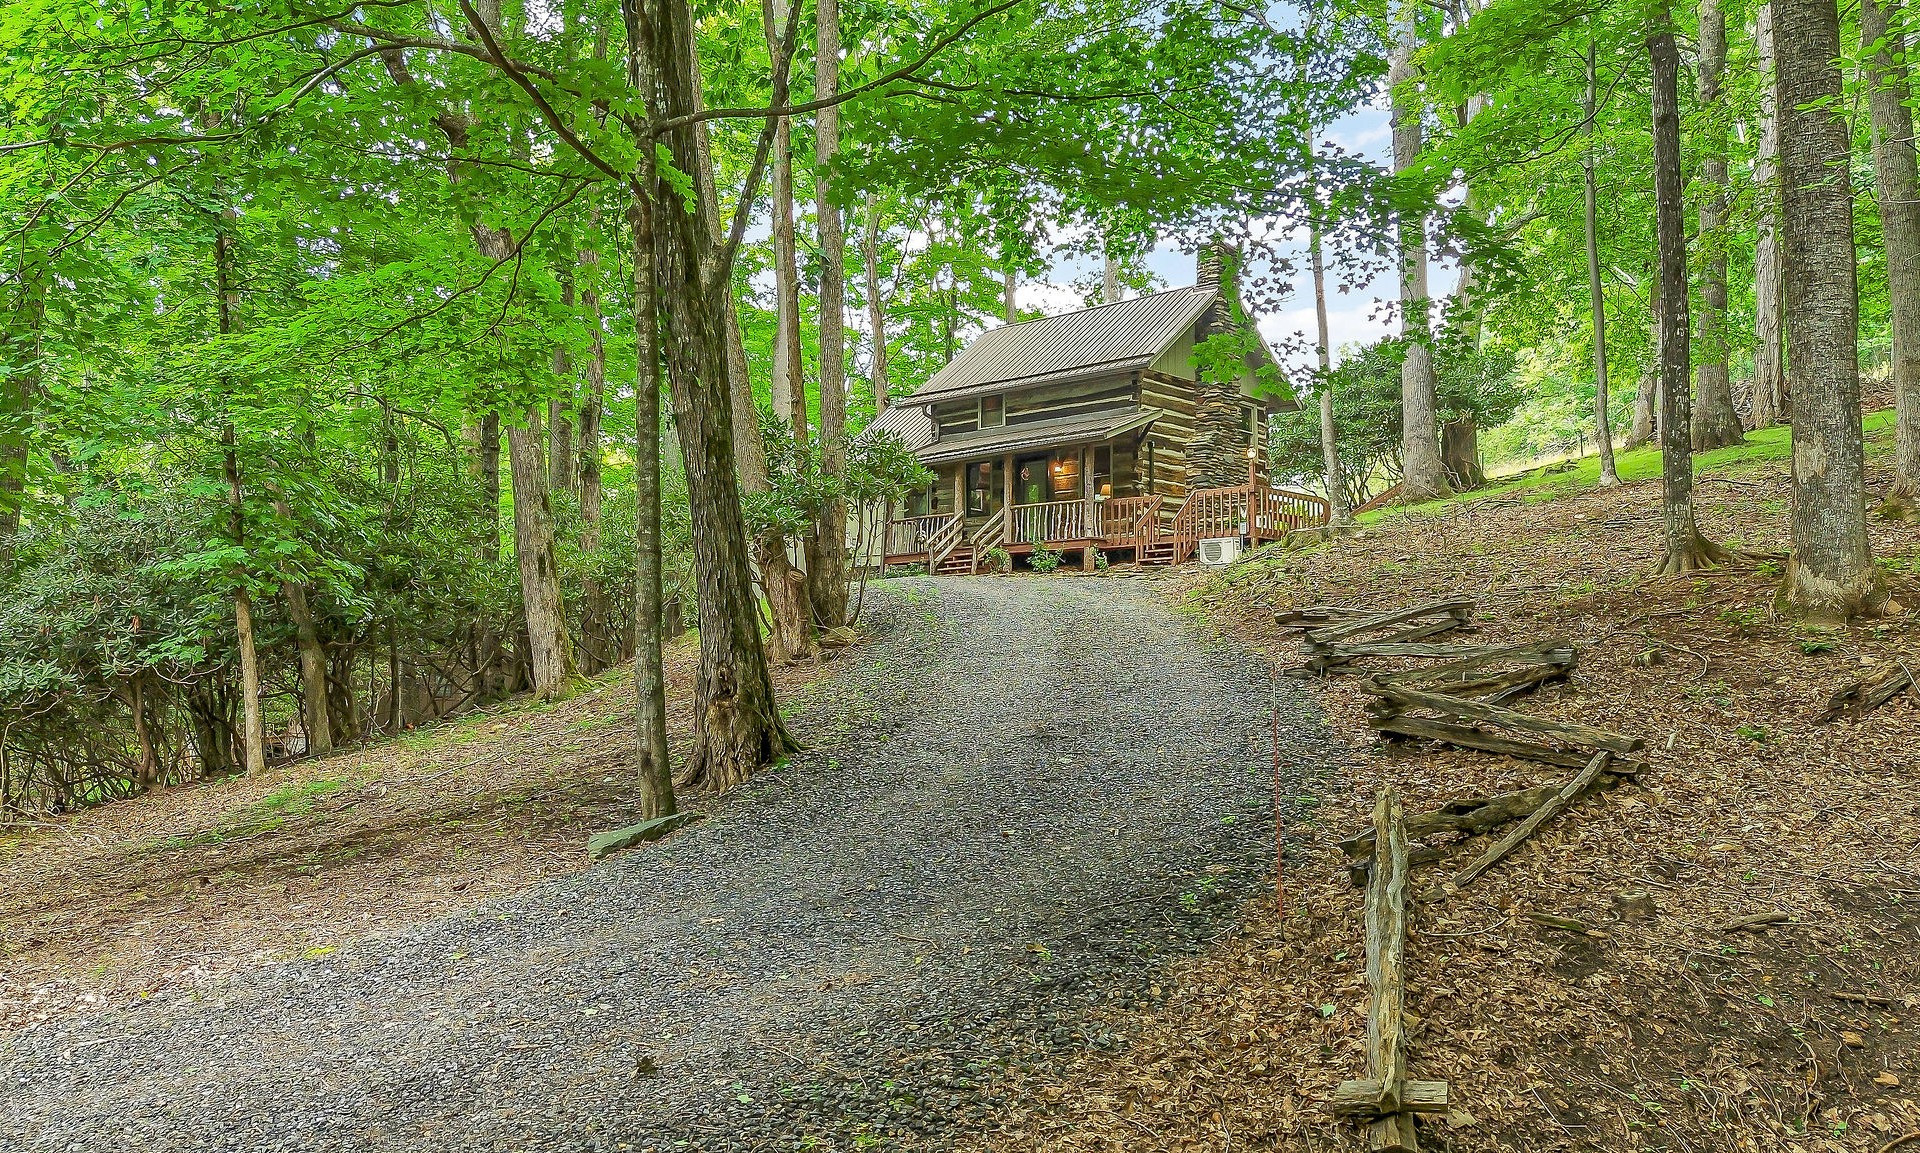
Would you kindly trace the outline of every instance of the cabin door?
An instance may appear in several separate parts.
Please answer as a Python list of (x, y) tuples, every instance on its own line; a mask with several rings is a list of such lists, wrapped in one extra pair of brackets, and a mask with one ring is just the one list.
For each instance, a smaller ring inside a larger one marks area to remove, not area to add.
[(1013, 490), (1015, 503), (1019, 505), (1043, 504), (1050, 500), (1051, 484), (1049, 466), (1050, 458), (1049, 454), (1041, 454), (1016, 458)]

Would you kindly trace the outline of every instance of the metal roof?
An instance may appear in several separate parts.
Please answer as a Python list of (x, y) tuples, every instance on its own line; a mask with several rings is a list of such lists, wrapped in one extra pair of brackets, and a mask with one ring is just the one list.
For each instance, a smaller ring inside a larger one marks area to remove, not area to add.
[(1004, 325), (981, 334), (912, 396), (899, 401), (900, 406), (923, 406), (939, 401), (1003, 391), (1014, 386), (1126, 372), (1147, 367), (1198, 321), (1219, 295), (1216, 285), (1196, 285), (1152, 294), (1084, 310)]
[(908, 450), (917, 453), (936, 440), (936, 428), (929, 409), (924, 407), (910, 407), (896, 403), (890, 405), (856, 437), (856, 442), (863, 442), (883, 432), (892, 434), (902, 441)]
[(931, 449), (917, 453), (924, 464), (932, 464), (1055, 446), (1068, 443), (1101, 441), (1149, 426), (1160, 414), (1159, 410), (1149, 408), (1116, 413), (1110, 412), (1079, 418), (1012, 425), (943, 437)]

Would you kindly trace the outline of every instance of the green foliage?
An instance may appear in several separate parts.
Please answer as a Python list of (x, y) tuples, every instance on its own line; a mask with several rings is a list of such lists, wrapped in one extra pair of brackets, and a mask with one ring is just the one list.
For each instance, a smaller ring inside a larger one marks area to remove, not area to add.
[(1028, 557), (1030, 569), (1040, 573), (1051, 573), (1059, 567), (1062, 561), (1062, 554), (1037, 543)]

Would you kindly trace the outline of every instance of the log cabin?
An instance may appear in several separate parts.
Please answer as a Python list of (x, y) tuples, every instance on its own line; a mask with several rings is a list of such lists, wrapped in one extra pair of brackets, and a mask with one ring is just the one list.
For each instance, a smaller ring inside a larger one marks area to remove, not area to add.
[(1239, 316), (1216, 254), (1202, 256), (1195, 284), (1078, 311), (1002, 325), (980, 335), (917, 391), (882, 412), (863, 435), (894, 434), (935, 474), (935, 482), (883, 518), (884, 564), (925, 564), (931, 572), (979, 572), (993, 548), (1017, 558), (1042, 547), (1092, 566), (1097, 555), (1145, 564), (1178, 564), (1190, 559), (1203, 539), (1233, 537), (1252, 547), (1327, 519), (1327, 503), (1316, 496), (1273, 486), (1268, 475), (1267, 416), (1297, 406), (1270, 350), (1255, 334), (1237, 374), (1199, 371), (1195, 348)]

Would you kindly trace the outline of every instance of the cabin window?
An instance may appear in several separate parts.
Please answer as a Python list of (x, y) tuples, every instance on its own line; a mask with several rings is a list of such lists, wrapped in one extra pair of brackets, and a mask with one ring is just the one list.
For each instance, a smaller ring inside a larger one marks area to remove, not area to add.
[(1055, 455), (1050, 469), (1052, 497), (1055, 501), (1076, 499), (1080, 496), (1081, 472), (1081, 461), (1078, 451)]
[(988, 462), (978, 462), (967, 466), (967, 513), (972, 516), (984, 516), (999, 511), (1003, 502), (1004, 470), (1003, 462), (996, 460)]
[(982, 428), (1002, 427), (1004, 423), (1004, 398), (999, 396), (982, 397), (979, 403), (978, 425)]
[(1114, 495), (1113, 458), (1113, 449), (1109, 446), (1102, 446), (1095, 449), (1093, 456), (1092, 489), (1098, 497), (1109, 498)]

